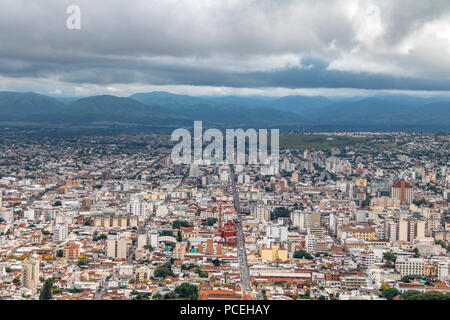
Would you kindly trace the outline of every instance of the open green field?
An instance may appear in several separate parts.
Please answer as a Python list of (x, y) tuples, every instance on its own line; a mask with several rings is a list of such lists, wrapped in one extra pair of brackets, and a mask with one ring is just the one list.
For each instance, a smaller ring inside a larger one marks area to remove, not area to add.
[(0, 127), (24, 127), (47, 128), (100, 128), (105, 128), (109, 125), (112, 123), (93, 123), (88, 125), (84, 125), (80, 124), (81, 125), (63, 124), (47, 123), (41, 122), (0, 122)]
[(341, 136), (324, 135), (310, 134), (280, 134), (280, 148), (299, 149), (309, 149), (324, 150), (328, 150), (335, 147), (340, 148), (353, 145), (359, 143), (365, 142), (367, 140), (364, 138), (357, 138)]

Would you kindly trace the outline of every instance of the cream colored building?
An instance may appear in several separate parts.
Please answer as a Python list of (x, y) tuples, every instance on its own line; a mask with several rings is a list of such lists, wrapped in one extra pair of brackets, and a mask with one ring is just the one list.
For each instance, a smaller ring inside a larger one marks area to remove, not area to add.
[(403, 219), (399, 221), (398, 226), (399, 230), (398, 231), (398, 241), (412, 242), (415, 240), (421, 239), (425, 237), (425, 221), (416, 220)]
[(107, 256), (111, 258), (118, 259), (126, 259), (128, 251), (128, 247), (131, 242), (131, 240), (123, 239), (108, 239), (107, 242)]
[(395, 263), (395, 268), (402, 276), (411, 275), (415, 275), (424, 276), (425, 274), (425, 260), (421, 258), (408, 258), (398, 257)]
[(94, 221), (94, 225), (97, 227), (102, 227), (107, 228), (114, 227), (112, 228), (125, 227), (137, 227), (138, 223), (138, 217), (134, 216), (123, 216), (120, 215), (116, 216), (99, 216), (95, 217)]
[(186, 251), (186, 247), (187, 247), (186, 243), (176, 243), (175, 247), (173, 251), (173, 257), (176, 259), (180, 260), (184, 260), (185, 253)]
[(269, 221), (271, 217), (270, 209), (264, 206), (258, 206), (257, 205), (255, 214), (256, 220), (261, 221)]
[(39, 261), (35, 261), (29, 260), (24, 263), (22, 271), (22, 285), (26, 288), (32, 290), (36, 289), (36, 288), (39, 283), (39, 278), (40, 266)]
[(261, 257), (263, 260), (270, 261), (275, 261), (279, 260), (284, 261), (288, 260), (288, 251), (285, 249), (280, 249), (279, 246), (273, 245), (272, 248), (265, 248), (261, 249)]

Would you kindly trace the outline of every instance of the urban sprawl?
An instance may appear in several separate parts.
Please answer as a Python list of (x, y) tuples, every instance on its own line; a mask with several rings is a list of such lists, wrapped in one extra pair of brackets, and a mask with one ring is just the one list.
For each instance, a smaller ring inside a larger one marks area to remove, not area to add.
[[(156, 134), (96, 136), (92, 135), (69, 136), (2, 135), (0, 148), (0, 299), (108, 300), (217, 299), (322, 300), (449, 299), (450, 188), (449, 135), (445, 133), (336, 133), (320, 133), (326, 137), (325, 147), (281, 147), (279, 165), (274, 175), (262, 175), (259, 165), (174, 165), (170, 156), (173, 145), (168, 135)], [(344, 137), (350, 142), (346, 145), (333, 146), (333, 142)]]

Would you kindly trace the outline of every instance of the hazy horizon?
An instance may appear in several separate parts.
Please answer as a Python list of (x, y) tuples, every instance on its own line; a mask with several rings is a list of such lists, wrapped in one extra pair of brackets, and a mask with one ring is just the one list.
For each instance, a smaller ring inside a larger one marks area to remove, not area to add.
[[(35, 92), (52, 96), (77, 97), (105, 94), (124, 96), (137, 92), (165, 91), (195, 96), (252, 95), (277, 96), (297, 95), (314, 96), (359, 96), (389, 93), (428, 95), (450, 95), (450, 3), (446, 1), (369, 1), (339, 0), (331, 2), (301, 1), (228, 1), (214, 0), (202, 2), (184, 1), (145, 1), (132, 6), (125, 0), (115, 0), (103, 3), (81, 0), (76, 2), (48, 0), (3, 0), (5, 10), (0, 11), (0, 91)], [(66, 11), (72, 4), (79, 8), (79, 28), (69, 28), (72, 15)]]

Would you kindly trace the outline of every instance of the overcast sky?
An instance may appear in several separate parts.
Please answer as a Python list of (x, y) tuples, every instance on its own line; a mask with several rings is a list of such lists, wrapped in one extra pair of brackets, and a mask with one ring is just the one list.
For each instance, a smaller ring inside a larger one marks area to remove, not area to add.
[[(198, 95), (225, 94), (255, 94), (278, 95), (294, 94), (355, 95), (389, 91), (421, 94), (450, 93), (450, 0), (383, 0), (379, 1), (355, 0), (119, 0), (0, 0), (0, 90), (33, 91), (55, 95), (78, 96), (97, 94), (127, 95), (136, 92), (161, 90)], [(77, 5), (81, 10), (81, 30), (69, 30), (65, 24), (69, 16), (66, 11), (69, 5)]]

